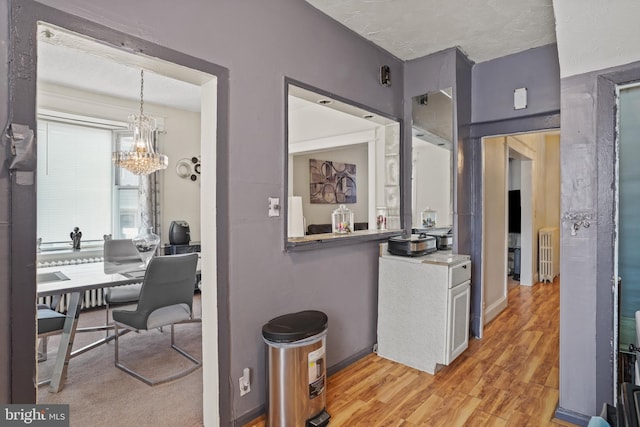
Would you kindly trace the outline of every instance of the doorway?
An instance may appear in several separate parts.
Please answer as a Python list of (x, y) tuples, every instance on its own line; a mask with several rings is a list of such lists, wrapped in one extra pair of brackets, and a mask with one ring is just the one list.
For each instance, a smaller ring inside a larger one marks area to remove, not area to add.
[[(519, 286), (531, 286), (538, 282), (538, 231), (543, 228), (560, 226), (560, 192), (559, 131), (543, 131), (482, 138), (482, 284), (482, 324), (486, 324), (498, 315), (507, 305), (508, 280), (511, 255), (514, 266), (519, 261)], [(514, 258), (517, 253), (519, 260)]]
[(614, 277), (618, 278), (617, 318), (613, 320), (618, 324), (614, 329), (615, 342), (614, 350), (619, 353), (620, 367), (615, 373), (618, 377), (616, 383), (616, 391), (619, 384), (626, 381), (640, 383), (637, 366), (633, 367), (631, 361), (635, 357), (630, 350), (630, 345), (640, 346), (637, 321), (640, 304), (640, 266), (636, 244), (640, 238), (640, 225), (636, 219), (640, 201), (640, 175), (637, 171), (637, 160), (640, 155), (640, 147), (637, 143), (637, 137), (640, 127), (637, 118), (640, 113), (640, 83), (616, 86), (617, 104), (617, 122), (618, 130), (617, 141), (615, 201), (616, 227), (614, 246)]
[[(84, 36), (77, 35), (96, 59), (100, 60), (100, 53), (121, 65), (135, 68), (139, 72), (140, 68), (168, 77), (198, 86), (201, 94), (198, 102), (199, 114), (209, 119), (199, 121), (195, 124), (200, 143), (197, 148), (205, 166), (200, 175), (198, 192), (201, 201), (197, 209), (206, 220), (199, 224), (201, 241), (203, 250), (202, 255), (201, 271), (204, 278), (202, 293), (202, 329), (209, 331), (202, 335), (202, 357), (206, 362), (202, 371), (194, 375), (203, 375), (203, 401), (209, 402), (203, 413), (205, 424), (215, 424), (219, 416), (218, 357), (217, 347), (218, 331), (217, 292), (218, 294), (216, 251), (218, 237), (216, 229), (217, 217), (208, 213), (216, 211), (216, 154), (221, 131), (218, 125), (221, 116), (217, 109), (219, 94), (217, 66), (209, 66), (193, 59), (158, 47), (155, 52), (161, 54), (153, 57), (122, 50), (114, 46), (121, 45), (113, 41), (123, 35), (102, 30), (99, 34), (112, 41), (90, 39)], [(35, 205), (27, 202), (13, 207), (16, 212), (22, 212), (25, 218), (36, 218)], [(102, 93), (100, 102), (92, 101), (103, 114), (108, 108), (109, 94)], [(80, 105), (74, 96), (62, 96), (68, 107)], [(176, 173), (176, 159), (171, 159), (167, 173)], [(89, 31), (84, 21), (74, 27)], [(72, 32), (50, 25), (50, 29), (57, 28), (68, 34)], [(176, 129), (174, 134), (177, 139), (183, 135)], [(38, 64), (34, 61), (32, 74), (36, 75), (35, 68)], [(45, 86), (42, 81), (37, 81), (37, 87)], [(45, 30), (38, 23), (38, 33)], [(198, 68), (187, 68), (195, 62)], [(225, 84), (222, 89), (224, 94), (228, 89)], [(33, 112), (38, 108), (33, 103)], [(207, 192), (202, 192), (200, 188), (206, 188)], [(135, 51), (149, 51), (141, 48)], [(34, 219), (33, 228), (37, 225)], [(159, 59), (166, 56), (167, 60)], [(30, 102), (24, 103), (31, 107)], [(168, 227), (163, 227), (165, 233)]]

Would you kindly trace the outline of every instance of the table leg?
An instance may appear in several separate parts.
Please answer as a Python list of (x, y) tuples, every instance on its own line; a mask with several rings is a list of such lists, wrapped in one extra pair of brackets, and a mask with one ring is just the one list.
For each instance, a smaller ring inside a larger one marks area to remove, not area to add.
[(70, 295), (67, 311), (67, 317), (65, 321), (63, 330), (51, 380), (48, 391), (57, 393), (63, 388), (67, 373), (67, 370), (77, 326), (82, 301), (80, 297), (81, 292), (73, 292)]

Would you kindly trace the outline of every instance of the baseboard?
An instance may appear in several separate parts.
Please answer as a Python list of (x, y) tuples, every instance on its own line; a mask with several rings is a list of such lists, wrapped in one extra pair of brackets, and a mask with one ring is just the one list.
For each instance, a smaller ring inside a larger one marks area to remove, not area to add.
[[(327, 376), (329, 377), (373, 352), (373, 343), (369, 347), (362, 350), (334, 365), (327, 368)], [(266, 403), (248, 412), (232, 421), (230, 426), (242, 426), (252, 421), (266, 413)]]
[(484, 323), (485, 325), (499, 315), (508, 305), (508, 299), (505, 295), (505, 297), (496, 302), (485, 309), (484, 318)]
[(247, 424), (266, 413), (266, 408), (264, 404), (248, 412), (234, 420), (232, 420), (230, 425), (235, 427), (236, 426), (243, 426)]
[(338, 363), (332, 366), (327, 368), (327, 374), (329, 377), (333, 375), (339, 371), (345, 368), (354, 363), (373, 352), (373, 343), (369, 347), (362, 350), (349, 357)]
[(579, 426), (587, 426), (591, 418), (592, 417), (586, 415), (569, 410), (557, 406), (555, 413), (555, 418), (561, 420), (566, 421)]

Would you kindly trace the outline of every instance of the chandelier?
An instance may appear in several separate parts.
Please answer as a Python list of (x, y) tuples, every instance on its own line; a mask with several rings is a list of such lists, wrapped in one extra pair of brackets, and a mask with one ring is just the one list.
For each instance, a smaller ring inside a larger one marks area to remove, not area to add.
[(113, 152), (112, 157), (112, 161), (117, 166), (125, 169), (136, 175), (147, 175), (159, 170), (168, 168), (168, 156), (156, 152), (153, 146), (156, 123), (153, 118), (144, 114), (143, 110), (144, 70), (141, 70), (140, 109), (139, 114), (133, 114), (128, 117), (129, 129), (133, 131), (133, 143), (130, 151)]

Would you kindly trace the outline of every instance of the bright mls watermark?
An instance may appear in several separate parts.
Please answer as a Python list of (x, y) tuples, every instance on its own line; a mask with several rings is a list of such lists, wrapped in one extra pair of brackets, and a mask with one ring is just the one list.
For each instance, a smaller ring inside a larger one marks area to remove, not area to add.
[(8, 405), (0, 405), (0, 427), (23, 426), (56, 427), (69, 427), (69, 404), (53, 404), (49, 405), (39, 404), (10, 404)]

